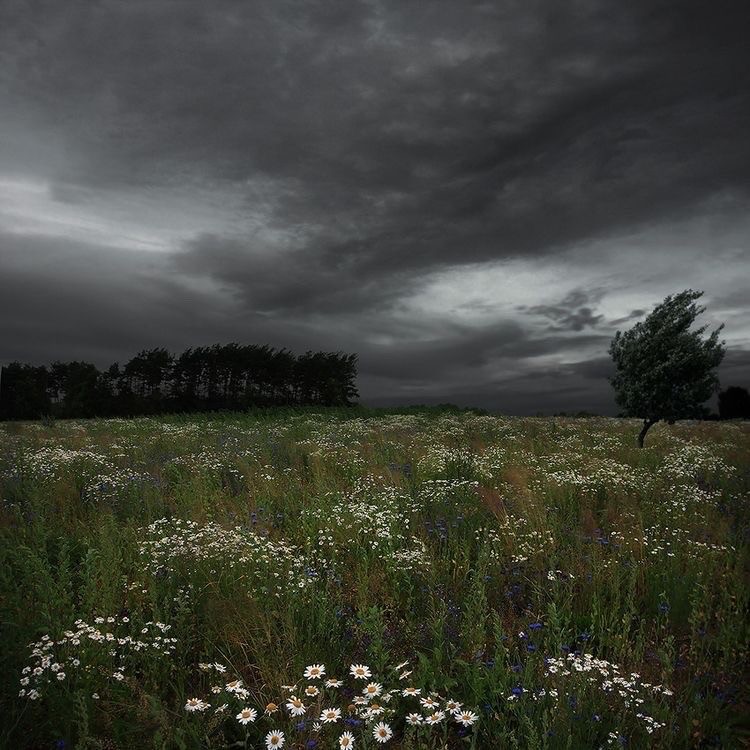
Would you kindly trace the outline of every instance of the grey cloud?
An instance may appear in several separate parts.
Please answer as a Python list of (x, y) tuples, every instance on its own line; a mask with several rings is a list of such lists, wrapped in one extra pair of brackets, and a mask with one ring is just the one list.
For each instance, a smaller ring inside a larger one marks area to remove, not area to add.
[(556, 331), (580, 331), (587, 327), (594, 328), (604, 319), (603, 314), (595, 315), (590, 305), (599, 303), (604, 293), (601, 289), (594, 292), (586, 292), (580, 289), (572, 291), (556, 305), (519, 306), (518, 309), (528, 314), (542, 316), (552, 321), (553, 325), (549, 326), (549, 330)]
[[(406, 304), (438, 270), (449, 273), (465, 265), (521, 258), (537, 269), (591, 243), (623, 236), (696, 215), (741, 216), (750, 191), (750, 98), (741, 83), (748, 63), (745, 3), (731, 0), (718, 9), (698, 0), (550, 3), (546, 0), (486, 2), (368, 0), (231, 2), (113, 0), (103, 3), (6, 0), (0, 4), (0, 177), (19, 176), (48, 184), (50, 200), (82, 211), (128, 191), (145, 199), (177, 189), (196, 198), (211, 192), (232, 196), (232, 227), (184, 232), (179, 246), (161, 256), (65, 239), (0, 234), (1, 356), (40, 360), (77, 355), (104, 363), (152, 344), (178, 348), (221, 340), (251, 340), (301, 350), (316, 348), (359, 351), (364, 397), (460, 399), (534, 410), (533, 385), (543, 402), (584, 409), (586, 392), (603, 408), (612, 408), (604, 356), (611, 328), (636, 320), (645, 310), (607, 321), (600, 309), (611, 288), (627, 278), (590, 290), (585, 266), (575, 269), (577, 291), (530, 301), (513, 315), (476, 328), (428, 315), (405, 321)], [(712, 298), (742, 318), (742, 299), (716, 289)], [(745, 361), (733, 354), (722, 367), (744, 378)], [(675, 286), (681, 286), (680, 247), (676, 247)], [(710, 202), (717, 194), (732, 199), (717, 207)]]
[(615, 327), (639, 318), (645, 315), (647, 311), (644, 309), (634, 309), (626, 316), (615, 319), (607, 322), (610, 326)]

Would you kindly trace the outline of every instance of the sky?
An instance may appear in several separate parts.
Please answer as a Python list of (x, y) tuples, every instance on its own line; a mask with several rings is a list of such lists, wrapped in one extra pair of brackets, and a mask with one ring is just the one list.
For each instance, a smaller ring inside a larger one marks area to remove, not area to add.
[(747, 2), (635, 0), (493, 0), (246, 0), (0, 0), (0, 363), (84, 359), (103, 367), (158, 345), (177, 353), (188, 347), (235, 341), (290, 349), (357, 352), (361, 402), (372, 406), (451, 402), (515, 415), (583, 410), (615, 415), (608, 346), (616, 330), (627, 330), (667, 296), (688, 288), (704, 290), (702, 322), (712, 329), (722, 323), (728, 351), (719, 373), (722, 385), (750, 386), (750, 101)]

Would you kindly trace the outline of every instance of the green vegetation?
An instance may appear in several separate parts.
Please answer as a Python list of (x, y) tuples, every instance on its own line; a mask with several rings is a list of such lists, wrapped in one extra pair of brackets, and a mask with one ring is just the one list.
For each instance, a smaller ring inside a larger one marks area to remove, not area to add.
[(636, 448), (637, 419), (503, 418), (456, 410), (305, 410), (126, 419), (0, 424), (0, 588), (2, 724), (0, 743), (9, 748), (376, 748), (638, 748), (737, 747), (748, 738), (746, 666), (750, 644), (748, 566), (750, 425), (720, 423), (656, 424), (645, 449)]
[(647, 431), (662, 418), (673, 424), (677, 420), (709, 416), (704, 403), (720, 388), (716, 370), (724, 357), (726, 348), (718, 338), (722, 325), (703, 340), (706, 326), (690, 330), (697, 318), (706, 309), (695, 304), (704, 292), (687, 290), (676, 295), (667, 297), (641, 322), (625, 333), (618, 331), (610, 346), (609, 352), (616, 366), (616, 373), (611, 380), (617, 404), (622, 408), (624, 416), (643, 418), (643, 426), (638, 438), (638, 445), (642, 447)]

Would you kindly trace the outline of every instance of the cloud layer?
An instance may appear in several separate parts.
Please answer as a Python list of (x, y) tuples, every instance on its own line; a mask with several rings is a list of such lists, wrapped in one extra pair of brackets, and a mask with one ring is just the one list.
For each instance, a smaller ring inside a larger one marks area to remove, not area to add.
[(749, 385), (750, 318), (741, 280), (750, 276), (748, 200), (750, 192), (750, 99), (742, 83), (747, 64), (745, 3), (731, 0), (719, 11), (699, 2), (469, 2), (217, 2), (142, 0), (64, 3), (5, 0), (0, 6), (0, 327), (1, 359), (87, 358), (103, 364), (149, 346), (181, 347), (230, 340), (359, 352), (362, 399), (373, 403), (458, 401), (518, 412), (587, 408), (613, 413), (605, 349), (616, 328), (629, 326), (666, 295), (687, 287), (705, 289), (711, 323), (725, 322), (731, 353), (722, 372), (726, 384)]

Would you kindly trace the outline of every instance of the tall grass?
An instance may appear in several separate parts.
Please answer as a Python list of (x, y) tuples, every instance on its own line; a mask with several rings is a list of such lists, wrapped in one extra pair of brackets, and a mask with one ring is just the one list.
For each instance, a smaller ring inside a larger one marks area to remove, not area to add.
[[(441, 410), (298, 410), (0, 426), (0, 689), (2, 696), (0, 743), (9, 748), (263, 748), (271, 730), (283, 731), (287, 748), (337, 748), (343, 731), (351, 732), (357, 748), (454, 748), (740, 747), (748, 738), (749, 556), (750, 429), (747, 424), (657, 425), (645, 450), (634, 448), (637, 423), (623, 420), (555, 418), (516, 419)], [(307, 713), (294, 718), (284, 704), (293, 693), (303, 700)], [(302, 679), (306, 666), (324, 664), (325, 679)], [(369, 681), (379, 684), (377, 697), (356, 699)], [(372, 732), (382, 721), (392, 735), (381, 745)], [(350, 665), (367, 665), (371, 678), (355, 680)], [(320, 722), (323, 709), (341, 708), (337, 721)], [(245, 725), (235, 718), (244, 707), (258, 711)], [(470, 712), (462, 724), (450, 700)]]

